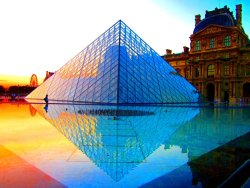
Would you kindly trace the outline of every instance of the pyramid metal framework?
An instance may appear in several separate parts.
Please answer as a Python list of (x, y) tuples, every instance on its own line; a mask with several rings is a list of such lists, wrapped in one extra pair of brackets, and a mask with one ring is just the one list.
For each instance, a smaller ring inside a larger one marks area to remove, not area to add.
[(123, 22), (120, 20), (111, 27), (61, 68), (52, 76), (26, 97), (29, 99), (43, 99), (47, 93), (50, 101), (76, 102), (93, 103), (124, 104), (152, 104), (194, 102), (198, 102), (199, 94), (195, 87), (184, 78), (176, 72), (176, 70), (172, 67)]

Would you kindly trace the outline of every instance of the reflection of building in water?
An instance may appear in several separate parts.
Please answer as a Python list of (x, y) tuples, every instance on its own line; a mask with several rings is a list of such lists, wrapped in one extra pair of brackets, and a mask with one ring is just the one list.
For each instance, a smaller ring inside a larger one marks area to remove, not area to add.
[[(250, 157), (250, 145), (249, 147), (250, 139), (250, 132), (240, 137), (203, 155), (193, 160), (188, 163), (192, 172), (193, 178), (193, 185), (197, 185), (200, 181), (203, 187), (241, 187), (249, 178), (249, 165), (242, 166)], [(230, 181), (224, 181), (231, 175), (235, 175), (234, 178), (231, 178)], [(232, 174), (238, 169), (238, 173)], [(224, 186), (218, 186), (223, 184), (224, 182)], [(240, 166), (242, 168), (239, 170)]]
[(119, 21), (74, 57), (57, 71), (47, 80), (26, 98), (43, 99), (47, 93), (51, 101), (67, 101), (91, 103), (126, 104), (142, 104), (183, 103), (198, 102), (199, 96), (197, 89), (175, 71), (175, 69), (168, 64), (148, 45), (134, 32), (121, 21)]
[[(42, 107), (44, 106), (36, 104), (35, 106), (39, 113), (40, 113), (53, 125), (72, 142), (84, 153), (100, 168), (116, 181), (120, 180), (133, 169), (142, 162), (168, 139), (181, 126), (199, 113), (199, 108), (186, 108), (182, 107), (178, 108), (144, 107), (109, 106), (71, 105), (50, 105), (48, 113), (45, 113)], [(113, 116), (116, 110), (115, 116)]]
[[(175, 133), (169, 139), (165, 141), (165, 148), (176, 146), (180, 146), (183, 152), (188, 154), (189, 162), (181, 166), (172, 171), (161, 176), (140, 187), (156, 187), (159, 185), (164, 185), (164, 187), (218, 187), (230, 175), (250, 157), (250, 132), (249, 121), (250, 123), (249, 109), (245, 108), (239, 109), (220, 108), (216, 109), (212, 108), (203, 108), (199, 114), (194, 118), (178, 128)], [(241, 186), (249, 177), (249, 165), (248, 165), (240, 176), (234, 176), (238, 178), (228, 186), (222, 186), (225, 187), (243, 187)], [(243, 178), (241, 175), (247, 175)]]
[(170, 145), (177, 145), (181, 147), (184, 152), (188, 152), (189, 160), (190, 161), (209, 151), (218, 147), (221, 145), (226, 143), (250, 131), (249, 125), (250, 119), (249, 114), (249, 110), (245, 108), (240, 109), (216, 108), (203, 108), (197, 116), (191, 121), (187, 122), (177, 130), (175, 134), (172, 135), (170, 139), (165, 142), (166, 148)]

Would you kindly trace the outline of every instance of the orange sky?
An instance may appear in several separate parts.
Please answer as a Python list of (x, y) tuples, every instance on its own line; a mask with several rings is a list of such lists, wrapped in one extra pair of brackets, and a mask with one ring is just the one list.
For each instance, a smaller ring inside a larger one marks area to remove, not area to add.
[[(25, 85), (29, 84), (30, 78), (33, 73), (38, 76), (38, 84), (41, 84), (46, 74), (46, 71), (55, 72), (70, 60), (78, 53), (85, 48), (105, 31), (120, 19), (122, 20), (157, 52), (164, 56), (166, 47), (174, 52), (179, 53), (183, 51), (183, 46), (190, 46), (190, 36), (193, 32), (195, 24), (195, 15), (200, 14), (202, 20), (205, 16), (206, 10), (212, 11), (216, 8), (221, 8), (227, 5), (236, 17), (236, 4), (242, 4), (242, 23), (246, 34), (250, 35), (250, 22), (248, 21), (250, 16), (250, 0), (240, 0), (236, 1), (220, 0), (201, 1), (193, 0), (172, 1), (156, 0), (127, 0), (125, 4), (123, 1), (112, 0), (102, 1), (98, 0), (86, 1), (78, 0), (74, 1), (54, 1), (46, 0), (42, 1), (22, 0), (14, 0), (10, 1), (1, 1), (0, 12), (1, 21), (0, 46), (0, 62), (3, 68), (0, 69), (0, 85), (7, 87), (11, 85)], [(95, 14), (92, 13), (95, 9)], [(119, 5), (122, 4), (123, 8)]]
[[(30, 83), (30, 79), (32, 75), (23, 76), (21, 75), (6, 75), (0, 74), (0, 86), (5, 86), (3, 87), (8, 88), (10, 86), (18, 86), (16, 85), (22, 86), (29, 85)], [(41, 84), (43, 80), (45, 77), (46, 76), (42, 77), (44, 78), (38, 77), (38, 84)]]
[[(0, 80), (8, 80), (6, 81), (0, 81), (0, 85), (24, 84), (28, 84), (30, 78), (33, 73), (37, 75), (39, 84), (45, 78), (46, 71), (55, 72), (91, 43), (105, 31), (120, 19), (122, 20), (157, 52), (161, 55), (165, 55), (165, 48), (171, 49), (174, 53), (179, 53), (183, 51), (183, 46), (190, 46), (190, 36), (193, 32), (195, 24), (195, 15), (200, 14), (202, 20), (205, 16), (206, 10), (212, 11), (216, 8), (221, 8), (227, 5), (235, 16), (236, 4), (242, 3), (242, 23), (246, 34), (250, 35), (250, 24), (249, 20), (250, 6), (249, 0), (240, 0), (236, 1), (220, 0), (201, 1), (195, 0), (170, 1), (158, 0), (127, 0), (126, 2), (119, 0), (109, 0), (105, 1), (95, 0), (88, 1), (78, 0), (73, 1), (47, 0), (42, 1), (24, 0), (13, 0), (11, 1), (1, 1), (0, 12), (1, 21), (0, 44), (0, 61), (1, 65), (0, 72)], [(22, 75), (28, 77), (6, 77), (2, 74), (9, 75)]]

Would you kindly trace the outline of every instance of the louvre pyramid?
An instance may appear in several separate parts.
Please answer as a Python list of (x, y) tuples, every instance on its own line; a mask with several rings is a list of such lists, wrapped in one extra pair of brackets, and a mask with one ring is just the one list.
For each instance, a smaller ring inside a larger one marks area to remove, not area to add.
[(120, 20), (111, 27), (61, 68), (52, 76), (26, 97), (29, 99), (43, 99), (47, 93), (50, 101), (96, 103), (125, 104), (143, 104), (172, 103), (197, 102), (199, 96), (197, 90), (186, 79), (179, 75), (173, 67), (172, 67), (123, 22)]

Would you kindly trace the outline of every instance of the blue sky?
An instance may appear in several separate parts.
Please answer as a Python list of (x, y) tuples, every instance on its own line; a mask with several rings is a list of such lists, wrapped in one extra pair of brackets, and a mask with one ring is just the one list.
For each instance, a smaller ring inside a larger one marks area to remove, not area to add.
[(124, 1), (120, 0), (45, 0), (9, 0), (7, 1), (0, 1), (0, 17), (1, 21), (0, 40), (0, 64), (2, 68), (0, 70), (0, 75), (14, 75), (27, 76), (28, 80), (33, 73), (38, 75), (39, 83), (45, 76), (46, 70), (51, 71), (56, 71), (117, 21), (121, 19), (157, 52), (162, 56), (165, 52), (166, 48), (172, 49), (174, 53), (183, 52), (183, 46), (190, 46), (189, 38), (193, 31), (195, 22), (194, 19), (196, 14), (200, 14), (203, 20), (206, 10), (214, 10), (216, 7), (221, 8), (227, 5), (235, 16), (235, 9), (237, 4), (242, 4), (243, 13), (242, 18), (243, 26), (247, 34), (250, 35), (250, 0), (211, 0), (207, 1), (195, 0), (128, 0)]

